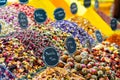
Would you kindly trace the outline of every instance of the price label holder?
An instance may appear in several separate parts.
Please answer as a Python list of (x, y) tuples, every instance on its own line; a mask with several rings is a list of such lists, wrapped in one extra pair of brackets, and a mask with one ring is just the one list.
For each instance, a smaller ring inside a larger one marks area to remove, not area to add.
[(28, 0), (20, 0), (18, 1), (22, 4), (26, 4), (30, 1)]
[(95, 30), (95, 35), (96, 37), (98, 42), (101, 43), (103, 40), (101, 32), (98, 30), (96, 32)]
[(116, 30), (117, 28), (117, 20), (114, 18), (113, 18), (110, 23), (111, 28), (112, 30)]
[(0, 26), (0, 32), (1, 34), (2, 27), (1, 23)]
[(42, 55), (43, 59), (43, 60), (47, 67), (48, 66), (53, 67), (57, 65), (59, 61), (59, 54), (56, 50), (55, 48), (51, 47), (47, 47), (43, 52), (43, 57)]
[(67, 38), (65, 43), (67, 50), (71, 56), (72, 56), (72, 55), (76, 50), (76, 43), (73, 37), (71, 37), (71, 36)]
[(84, 6), (87, 8), (91, 6), (91, 0), (84, 0)]
[(76, 3), (72, 3), (70, 7), (71, 12), (72, 14), (76, 14), (78, 10), (77, 4)]
[(97, 0), (95, 0), (95, 6), (94, 4), (95, 9), (98, 9), (99, 7), (99, 1)]
[(36, 9), (34, 12), (34, 18), (36, 22), (40, 24), (46, 21), (47, 17), (46, 11), (43, 9)]
[(0, 0), (0, 7), (2, 7), (6, 5), (7, 4), (7, 0)]
[(57, 8), (56, 10), (55, 8), (54, 14), (54, 18), (57, 20), (63, 20), (65, 17), (65, 12), (63, 8)]
[(91, 0), (84, 0), (84, 6), (87, 8), (91, 6)]
[(20, 26), (22, 29), (26, 29), (28, 26), (28, 20), (26, 14), (22, 12), (21, 11), (18, 15), (18, 21), (20, 25)]

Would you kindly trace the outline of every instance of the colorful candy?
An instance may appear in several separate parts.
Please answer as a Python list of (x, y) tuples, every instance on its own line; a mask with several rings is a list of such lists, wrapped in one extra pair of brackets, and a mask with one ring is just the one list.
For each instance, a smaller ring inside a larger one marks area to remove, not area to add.
[(109, 41), (111, 43), (115, 43), (120, 46), (120, 34), (114, 34), (108, 38), (107, 37), (107, 41)]

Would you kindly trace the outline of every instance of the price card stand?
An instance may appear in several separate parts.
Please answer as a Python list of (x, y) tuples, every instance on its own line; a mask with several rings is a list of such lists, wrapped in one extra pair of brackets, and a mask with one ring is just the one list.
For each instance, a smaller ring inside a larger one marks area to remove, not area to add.
[(37, 23), (41, 24), (45, 22), (47, 18), (47, 15), (45, 10), (38, 8), (40, 9), (36, 9), (34, 12), (34, 18)]
[(112, 30), (116, 30), (117, 28), (117, 20), (114, 18), (113, 18), (110, 23), (111, 28)]
[(63, 20), (65, 17), (65, 12), (63, 8), (57, 8), (56, 10), (55, 8), (54, 14), (54, 18), (57, 20)]
[(43, 59), (43, 60), (47, 67), (48, 66), (53, 67), (57, 65), (59, 61), (59, 55), (55, 48), (51, 47), (47, 47), (43, 52), (43, 57), (42, 55)]
[(99, 7), (99, 1), (97, 0), (95, 0), (95, 4), (94, 5), (95, 9), (98, 9)]
[(2, 7), (6, 6), (7, 2), (7, 0), (0, 0), (0, 7)]
[(23, 29), (27, 29), (28, 25), (28, 20), (26, 14), (22, 12), (21, 11), (18, 15), (18, 21), (20, 25), (21, 28)]
[(76, 50), (76, 43), (73, 37), (72, 38), (71, 36), (67, 38), (65, 43), (67, 50), (71, 57), (72, 57), (73, 53), (74, 54)]
[(95, 35), (98, 42), (101, 43), (103, 40), (101, 32), (98, 30), (96, 32), (95, 30)]
[(72, 3), (70, 7), (71, 12), (72, 14), (76, 14), (78, 10), (77, 4), (76, 3)]
[(59, 54), (54, 47), (49, 47), (45, 48), (45, 50), (43, 52), (43, 57), (42, 55), (43, 60), (46, 65), (43, 69), (41, 69), (42, 72), (44, 68), (45, 69), (48, 67), (54, 67), (58, 64), (60, 55)]
[(91, 0), (84, 0), (84, 5), (87, 9), (88, 8), (91, 6)]
[(0, 34), (2, 30), (2, 25), (0, 23)]
[(28, 0), (20, 0), (18, 1), (22, 4), (26, 4), (30, 1)]

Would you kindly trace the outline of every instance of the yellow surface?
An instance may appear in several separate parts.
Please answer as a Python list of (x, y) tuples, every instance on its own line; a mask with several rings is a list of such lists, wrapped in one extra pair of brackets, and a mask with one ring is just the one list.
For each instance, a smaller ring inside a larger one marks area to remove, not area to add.
[(100, 10), (107, 15), (110, 16), (111, 12), (110, 11), (113, 4), (112, 2), (106, 2), (104, 3), (100, 3), (99, 7), (99, 11)]
[[(95, 26), (103, 33), (107, 36), (109, 36), (113, 34), (114, 33), (120, 33), (120, 30), (116, 31), (112, 31), (109, 25), (104, 22), (101, 18), (93, 9), (93, 5), (94, 6), (93, 4), (90, 8), (86, 9), (86, 8), (82, 6), (84, 4), (80, 1), (74, 0), (29, 0), (28, 6), (29, 5), (30, 5), (36, 8), (41, 8), (45, 9), (45, 10), (47, 13), (48, 17), (54, 19), (53, 13), (54, 11), (57, 7), (61, 7), (64, 8), (64, 9), (66, 13), (66, 18), (64, 19), (68, 19), (73, 16), (75, 16), (70, 13), (70, 5), (72, 2), (76, 2), (78, 6), (78, 11), (77, 15), (78, 15), (82, 16), (86, 18)], [(18, 0), (15, 0), (16, 3)], [(94, 2), (91, 3), (94, 4)]]
[(29, 1), (28, 5), (34, 6), (36, 8), (40, 8), (44, 9), (47, 13), (48, 17), (52, 18), (53, 19), (54, 18), (53, 13), (56, 7), (49, 1), (51, 0), (33, 0)]
[(108, 24), (104, 22), (101, 18), (102, 17), (98, 17), (100, 16), (91, 8), (89, 8), (85, 14), (83, 16), (89, 20), (92, 24), (92, 25), (96, 26), (99, 30), (107, 36), (109, 36), (114, 33), (113, 32), (111, 29), (108, 25)]

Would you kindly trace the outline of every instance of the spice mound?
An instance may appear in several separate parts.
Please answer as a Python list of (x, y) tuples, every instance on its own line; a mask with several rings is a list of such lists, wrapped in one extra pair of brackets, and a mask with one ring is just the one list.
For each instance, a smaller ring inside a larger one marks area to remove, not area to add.
[(48, 68), (44, 71), (38, 75), (37, 76), (37, 77), (32, 80), (86, 80), (84, 78), (73, 73), (70, 73), (63, 68), (55, 67), (53, 68)]
[(114, 34), (108, 38), (107, 41), (111, 43), (115, 43), (120, 46), (120, 34)]

